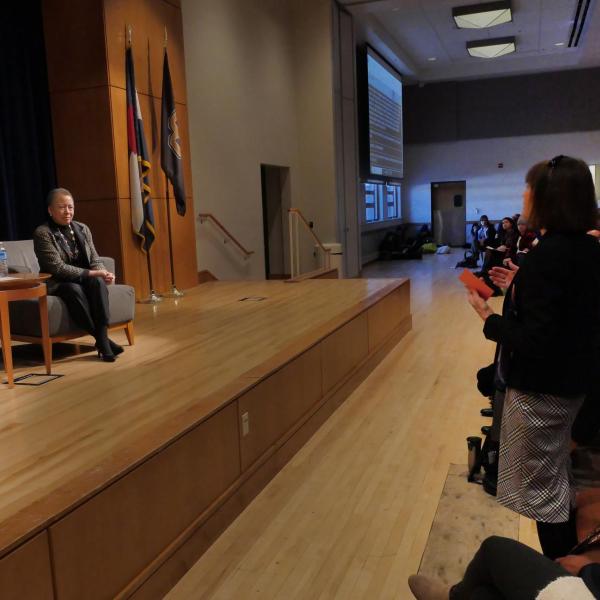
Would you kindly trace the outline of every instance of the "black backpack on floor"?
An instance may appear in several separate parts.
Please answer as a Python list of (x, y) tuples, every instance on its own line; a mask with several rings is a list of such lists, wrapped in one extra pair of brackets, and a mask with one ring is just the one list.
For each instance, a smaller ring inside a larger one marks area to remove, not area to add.
[(458, 262), (455, 268), (477, 268), (478, 266), (477, 259), (474, 254), (471, 250), (467, 250), (464, 254), (464, 260)]

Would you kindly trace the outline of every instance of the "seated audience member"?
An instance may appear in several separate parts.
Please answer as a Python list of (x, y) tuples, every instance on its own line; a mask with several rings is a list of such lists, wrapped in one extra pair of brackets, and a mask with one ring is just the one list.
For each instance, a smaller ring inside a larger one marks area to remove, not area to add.
[(521, 264), (525, 256), (537, 243), (537, 237), (535, 232), (529, 228), (526, 220), (522, 217), (520, 217), (517, 222), (517, 226), (519, 234), (516, 245), (516, 252), (515, 261), (517, 265)]
[(114, 283), (115, 275), (107, 271), (100, 260), (94, 245), (90, 229), (84, 224), (73, 220), (74, 212), (74, 201), (71, 193), (62, 187), (51, 191), (47, 199), (49, 217), (47, 222), (36, 229), (33, 235), (35, 253), (38, 259), (41, 271), (52, 275), (47, 284), (49, 294), (59, 296), (67, 305), (70, 315), (80, 328), (94, 336), (99, 357), (106, 362), (114, 362), (116, 355), (123, 352), (123, 348), (108, 338), (109, 309), (107, 284)]
[(535, 600), (592, 600), (600, 597), (600, 564), (593, 562), (588, 557), (577, 555), (569, 555), (553, 561), (520, 542), (506, 538), (496, 536), (485, 539), (467, 567), (462, 580), (453, 586), (449, 587), (434, 579), (421, 575), (412, 575), (408, 580), (410, 589), (417, 600)]
[(502, 265), (505, 260), (509, 259), (514, 262), (516, 260), (517, 238), (517, 231), (514, 222), (511, 217), (504, 217), (499, 225), (499, 229), (502, 233), (498, 234), (493, 248), (486, 248), (482, 269), (477, 273), (492, 290), (496, 296), (501, 295), (501, 291), (491, 280), (489, 276), (489, 271), (496, 266)]
[(478, 260), (480, 253), (485, 253), (486, 247), (492, 245), (496, 237), (496, 231), (486, 215), (482, 215), (479, 225), (474, 225), (472, 229), (473, 239), (472, 246), (473, 256)]
[(504, 254), (504, 258), (513, 258), (513, 256), (516, 252), (516, 246), (518, 234), (515, 223), (511, 217), (504, 217), (500, 225), (500, 232), (498, 233), (497, 240), (496, 251), (503, 252)]

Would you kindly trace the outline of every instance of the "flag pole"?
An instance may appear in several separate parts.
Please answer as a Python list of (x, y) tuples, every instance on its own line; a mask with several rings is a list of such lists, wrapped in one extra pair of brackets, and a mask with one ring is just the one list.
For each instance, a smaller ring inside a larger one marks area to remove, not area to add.
[(168, 223), (169, 245), (171, 280), (171, 291), (168, 295), (175, 298), (184, 296), (184, 292), (178, 289), (175, 283), (173, 250), (172, 237), (172, 227), (170, 211), (170, 204), (169, 185), (168, 178), (165, 173), (166, 201), (167, 219)]
[(162, 296), (157, 293), (154, 289), (153, 283), (151, 263), (150, 254), (150, 250), (146, 251), (148, 273), (149, 279), (150, 294), (148, 298), (142, 301), (142, 303), (153, 304), (159, 303), (163, 300)]
[[(168, 296), (176, 298), (184, 296), (184, 292), (178, 289), (175, 283), (174, 264), (172, 236), (172, 227), (170, 209), (170, 205), (169, 182), (167, 174), (165, 172), (166, 205), (168, 226), (169, 244), (170, 265), (171, 275), (171, 291)], [(166, 52), (168, 39), (167, 28), (165, 25), (164, 30), (164, 51)]]

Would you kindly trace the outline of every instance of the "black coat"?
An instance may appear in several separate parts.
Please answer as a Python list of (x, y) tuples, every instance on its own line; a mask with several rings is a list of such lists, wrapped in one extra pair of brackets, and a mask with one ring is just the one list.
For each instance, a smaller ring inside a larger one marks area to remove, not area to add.
[(507, 294), (515, 293), (512, 309), (503, 315), (492, 315), (485, 322), (484, 333), (487, 338), (503, 345), (510, 357), (506, 372), (508, 385), (519, 390), (566, 396), (573, 396), (587, 393), (598, 381), (597, 373), (600, 361), (600, 245), (596, 239), (585, 234), (555, 234), (547, 233), (529, 254), (527, 259), (515, 277)]

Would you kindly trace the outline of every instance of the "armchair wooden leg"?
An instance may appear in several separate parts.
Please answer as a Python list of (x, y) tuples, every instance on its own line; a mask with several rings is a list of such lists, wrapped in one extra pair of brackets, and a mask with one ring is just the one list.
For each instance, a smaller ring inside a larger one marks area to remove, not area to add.
[(130, 346), (134, 345), (134, 332), (133, 321), (129, 321), (126, 325), (125, 332)]
[(49, 335), (48, 310), (47, 307), (47, 297), (44, 295), (39, 298), (39, 309), (42, 340), (42, 346), (46, 371), (47, 374), (51, 374), (52, 354), (52, 342)]
[(0, 341), (2, 345), (2, 354), (9, 387), (14, 387), (14, 377), (10, 337), (9, 311), (7, 299), (0, 295)]

